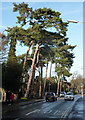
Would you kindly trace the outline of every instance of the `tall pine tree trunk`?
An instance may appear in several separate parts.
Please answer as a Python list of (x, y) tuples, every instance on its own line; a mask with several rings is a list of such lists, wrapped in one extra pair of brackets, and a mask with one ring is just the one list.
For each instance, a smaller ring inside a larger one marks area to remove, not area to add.
[(34, 95), (34, 85), (35, 73), (35, 69), (34, 67), (33, 74), (32, 80), (31, 83), (32, 81), (31, 88), (31, 97), (35, 96)]
[(51, 79), (51, 75), (52, 67), (52, 61), (50, 67), (50, 72), (49, 76)]
[(38, 99), (39, 95), (39, 91), (38, 93), (39, 89), (39, 79), (37, 79), (36, 82), (37, 82), (36, 87), (36, 96)]
[(48, 68), (48, 64), (47, 62), (46, 70), (46, 74), (44, 82), (43, 92), (43, 96), (45, 94), (45, 90), (47, 77), (47, 72)]
[(62, 79), (60, 79), (60, 93), (62, 90)]
[(28, 81), (28, 70), (26, 70), (26, 81)]
[(39, 97), (41, 97), (41, 75), (40, 70), (40, 66), (38, 64), (38, 68), (39, 76)]
[(59, 91), (60, 85), (60, 76), (59, 74), (58, 80), (57, 91), (57, 95), (59, 95)]
[(27, 89), (24, 97), (28, 97), (30, 85), (31, 85), (31, 81), (33, 77), (33, 72), (35, 64), (36, 57), (39, 47), (39, 43), (38, 45), (37, 43), (36, 48), (34, 55), (33, 62), (32, 60), (31, 72), (27, 86)]
[(50, 69), (49, 80), (49, 93), (50, 91), (50, 81), (52, 68), (52, 63), (51, 61)]
[(43, 86), (42, 77), (42, 64), (39, 68), (39, 71), (41, 66), (41, 73), (39, 73), (40, 77), (40, 82), (39, 93), (39, 97), (42, 98), (42, 84)]
[(49, 93), (50, 91), (50, 77), (49, 79)]
[(31, 46), (33, 42), (32, 40), (28, 48), (26, 55), (24, 59), (23, 67), (22, 78), (23, 80), (24, 75), (24, 71), (27, 59), (28, 54)]
[(42, 97), (42, 91), (43, 93), (42, 89), (43, 85), (42, 76), (43, 72), (42, 68), (43, 68), (41, 64), (41, 99)]
[(63, 87), (63, 91), (65, 91), (64, 82), (64, 74), (63, 76), (63, 82), (62, 83)]
[(37, 55), (37, 60), (34, 66), (33, 71), (32, 84), (32, 86), (31, 91), (33, 95), (34, 92), (34, 86), (35, 74), (35, 70), (37, 63), (38, 65), (39, 59), (39, 49)]

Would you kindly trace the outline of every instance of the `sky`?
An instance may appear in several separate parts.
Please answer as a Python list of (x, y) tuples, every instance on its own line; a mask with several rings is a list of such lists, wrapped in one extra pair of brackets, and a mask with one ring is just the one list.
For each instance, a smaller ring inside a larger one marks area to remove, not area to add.
[[(82, 22), (83, 20), (83, 2), (27, 2), (27, 1), (25, 2), (29, 4), (29, 7), (32, 7), (34, 9), (46, 7), (46, 8), (50, 8), (61, 13), (61, 17), (65, 23), (66, 22), (68, 21), (66, 20), (76, 20)], [(69, 37), (68, 43), (72, 45), (77, 45), (77, 47), (73, 50), (74, 56), (75, 56), (73, 65), (71, 69), (71, 71), (72, 73), (77, 72), (79, 74), (83, 75), (83, 23), (76, 23), (78, 24), (73, 23), (69, 23), (67, 35), (68, 39)], [(13, 12), (13, 6), (12, 2), (0, 2), (0, 15), (2, 19), (0, 21), (0, 32), (1, 32), (5, 29), (6, 29), (7, 25), (9, 27), (11, 27), (18, 25), (16, 24), (17, 20), (16, 16), (18, 16), (18, 13)], [(27, 49), (27, 47), (22, 47), (24, 46), (20, 47), (18, 44), (17, 47), (17, 55), (19, 55), (23, 53), (26, 53)], [(55, 75), (54, 69), (54, 65), (53, 64), (52, 75)]]

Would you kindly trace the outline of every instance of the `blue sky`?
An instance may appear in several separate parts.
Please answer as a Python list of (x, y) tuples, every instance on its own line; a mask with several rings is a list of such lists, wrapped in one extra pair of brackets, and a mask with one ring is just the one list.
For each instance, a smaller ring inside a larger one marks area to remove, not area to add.
[[(50, 8), (61, 13), (61, 18), (66, 22), (68, 20), (74, 20), (81, 21), (82, 23), (83, 19), (83, 2), (28, 2), (29, 6), (32, 7), (33, 7), (33, 9), (41, 8), (45, 7)], [(71, 68), (71, 72), (73, 73), (77, 71), (78, 73), (83, 74), (83, 24), (81, 23), (73, 24), (75, 23), (70, 23), (68, 27), (67, 37), (69, 38), (68, 43), (72, 45), (77, 45), (77, 46), (73, 52), (74, 52), (75, 57), (73, 67)], [(7, 26), (11, 27), (16, 25), (17, 20), (16, 17), (19, 14), (17, 13), (13, 13), (13, 4), (10, 2), (2, 2), (0, 5), (1, 6), (2, 4), (2, 7), (0, 7), (0, 16), (2, 12), (2, 18), (0, 22), (1, 23), (0, 26), (0, 31), (3, 31)], [(26, 53), (27, 49), (27, 47), (23, 48), (25, 47), (20, 48), (22, 47), (17, 46), (17, 55), (20, 55), (22, 53)], [(54, 74), (54, 68), (53, 70), (53, 76)]]

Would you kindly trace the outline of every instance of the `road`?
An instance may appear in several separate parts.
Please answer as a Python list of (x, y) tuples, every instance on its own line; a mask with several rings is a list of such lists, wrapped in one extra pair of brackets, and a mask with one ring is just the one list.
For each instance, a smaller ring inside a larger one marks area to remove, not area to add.
[(79, 99), (78, 100), (74, 106), (72, 110), (69, 115), (69, 120), (71, 118), (72, 119), (76, 119), (76, 118), (80, 120), (85, 120), (85, 95), (83, 98)]
[(73, 106), (75, 102), (80, 96), (78, 95), (76, 95), (74, 101), (66, 101), (62, 98), (60, 98), (56, 101), (52, 102), (46, 102), (45, 100), (40, 102), (37, 102), (35, 103), (22, 106), (21, 106), (16, 110), (11, 112), (4, 115), (3, 114), (3, 118), (11, 118), (15, 120), (19, 120), (21, 118), (67, 118), (69, 113)]

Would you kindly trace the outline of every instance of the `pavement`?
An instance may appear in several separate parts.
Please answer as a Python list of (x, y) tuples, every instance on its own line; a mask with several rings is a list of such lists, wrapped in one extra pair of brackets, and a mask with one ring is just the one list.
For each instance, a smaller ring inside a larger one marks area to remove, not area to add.
[(85, 120), (85, 95), (84, 97), (77, 100), (70, 113), (68, 118), (71, 119), (72, 119), (75, 120), (73, 119), (80, 120)]

